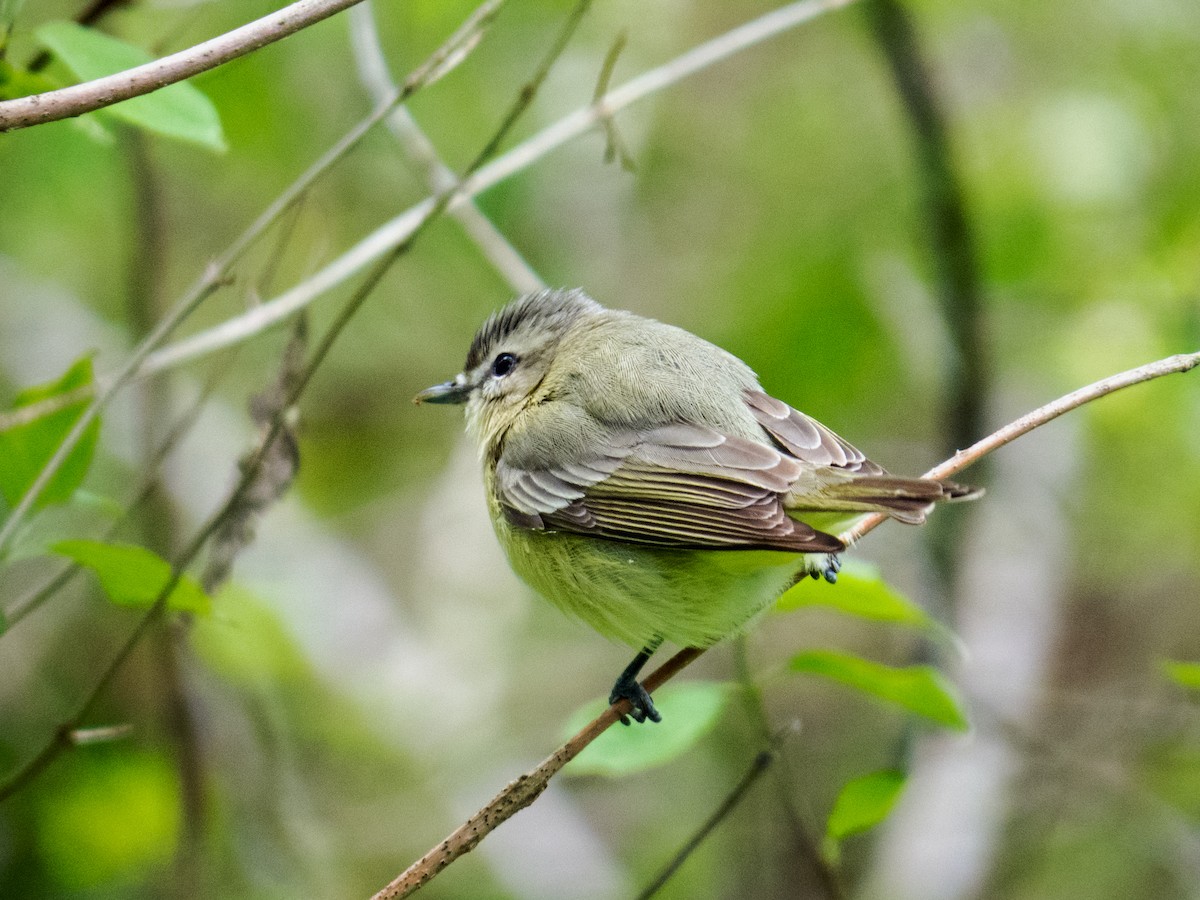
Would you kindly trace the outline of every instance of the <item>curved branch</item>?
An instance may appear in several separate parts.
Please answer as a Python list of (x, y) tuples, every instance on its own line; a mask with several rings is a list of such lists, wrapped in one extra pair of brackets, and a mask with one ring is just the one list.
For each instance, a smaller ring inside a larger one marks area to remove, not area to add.
[(101, 78), (56, 90), (0, 102), (0, 133), (73, 117), (151, 92), (209, 70), (290, 35), (356, 4), (361, 0), (298, 0), (280, 10), (195, 46), (139, 66)]
[[(608, 709), (566, 742), (534, 769), (509, 784), (487, 804), (374, 896), (371, 900), (396, 900), (410, 895), (433, 878), (456, 859), (473, 849), (489, 833), (517, 812), (533, 803), (546, 788), (551, 778), (589, 744), (630, 710), (630, 702), (623, 700)], [(1200, 352), (1177, 355), (1108, 377), (1064, 396), (1023, 416), (930, 470), (924, 477), (945, 478), (960, 471), (1000, 447), (1069, 411), (1122, 388), (1177, 372), (1185, 372), (1200, 365)], [(642, 681), (647, 690), (653, 692), (706, 652), (699, 648), (684, 648)], [(869, 516), (838, 536), (848, 545), (879, 525), (887, 516)]]

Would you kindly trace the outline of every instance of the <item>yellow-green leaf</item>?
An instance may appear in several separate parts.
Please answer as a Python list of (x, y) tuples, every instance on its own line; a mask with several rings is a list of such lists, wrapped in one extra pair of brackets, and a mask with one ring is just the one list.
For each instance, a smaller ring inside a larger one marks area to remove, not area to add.
[(942, 725), (958, 730), (967, 730), (968, 721), (952, 689), (940, 672), (930, 666), (918, 665), (896, 668), (869, 661), (851, 654), (825, 650), (811, 650), (794, 656), (789, 665), (794, 671), (816, 675), (834, 680), (920, 715)]
[[(662, 765), (683, 754), (715, 725), (726, 704), (731, 686), (723, 683), (700, 681), (666, 686), (654, 694), (654, 702), (664, 718), (660, 723), (635, 723), (628, 727), (614, 726), (605, 731), (566, 766), (566, 773), (577, 775), (599, 775), (618, 777)], [(610, 704), (598, 699), (577, 710), (568, 720), (564, 730), (565, 738), (573, 735), (604, 711)]]
[(830, 607), (844, 613), (869, 620), (928, 628), (933, 622), (921, 608), (888, 585), (882, 578), (877, 568), (867, 563), (849, 560), (839, 575), (836, 585), (829, 585), (806, 579), (793, 586), (780, 597), (776, 607), (778, 611), (785, 612), (816, 606)]
[[(125, 544), (108, 544), (87, 540), (71, 540), (57, 543), (51, 548), (53, 552), (67, 557), (94, 572), (108, 597), (117, 605), (145, 607), (152, 604), (167, 585), (171, 575), (171, 565), (155, 553), (141, 546)], [(168, 597), (166, 605), (175, 610), (206, 614), (211, 611), (211, 600), (195, 580), (185, 574), (179, 580)]]
[(905, 783), (905, 773), (894, 770), (881, 770), (852, 780), (843, 787), (835, 801), (827, 823), (826, 835), (829, 840), (837, 841), (872, 828), (884, 820), (894, 806)]
[[(77, 360), (58, 380), (26, 389), (17, 396), (10, 414), (0, 415), (0, 422), (45, 401), (45, 411), (0, 430), (0, 493), (10, 505), (15, 505), (24, 495), (77, 421), (90, 401), (93, 376), (90, 356)], [(69, 500), (85, 477), (93, 456), (99, 429), (98, 418), (90, 424), (79, 442), (38, 497), (35, 508)]]
[[(227, 148), (218, 112), (209, 99), (190, 83), (179, 82), (105, 108), (105, 112), (134, 125), (163, 136), (185, 141), (219, 152)], [(154, 60), (144, 50), (93, 29), (68, 21), (47, 22), (36, 30), (37, 39), (84, 82), (127, 70)]]
[(1165, 676), (1180, 686), (1188, 689), (1200, 691), (1200, 663), (1170, 660), (1163, 660), (1160, 665)]

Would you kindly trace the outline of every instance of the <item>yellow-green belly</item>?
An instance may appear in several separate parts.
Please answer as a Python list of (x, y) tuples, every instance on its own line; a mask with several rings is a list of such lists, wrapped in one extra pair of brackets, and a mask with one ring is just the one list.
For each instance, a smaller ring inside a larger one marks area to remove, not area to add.
[(780, 595), (804, 564), (802, 555), (772, 551), (704, 551), (660, 549), (565, 533), (535, 531), (511, 526), (501, 515), (493, 515), (493, 522), (515, 572), (538, 592), (566, 612), (585, 621), (602, 634), (641, 649), (658, 635), (680, 646), (706, 647), (741, 629)]

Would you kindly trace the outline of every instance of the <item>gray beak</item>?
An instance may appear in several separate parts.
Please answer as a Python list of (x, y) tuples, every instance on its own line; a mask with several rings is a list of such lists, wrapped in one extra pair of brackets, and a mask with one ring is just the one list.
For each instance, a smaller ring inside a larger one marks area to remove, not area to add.
[(453, 380), (427, 388), (419, 393), (413, 398), (413, 402), (417, 404), (425, 403), (444, 404), (462, 404), (466, 402), (469, 396), (471, 389), (461, 374)]

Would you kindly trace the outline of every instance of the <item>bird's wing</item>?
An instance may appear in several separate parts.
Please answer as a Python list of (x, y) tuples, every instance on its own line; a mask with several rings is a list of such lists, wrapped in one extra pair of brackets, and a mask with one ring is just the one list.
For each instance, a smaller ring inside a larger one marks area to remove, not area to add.
[(812, 467), (835, 467), (847, 474), (873, 476), (887, 474), (883, 468), (866, 458), (863, 453), (816, 420), (761, 391), (748, 390), (744, 393), (746, 402), (757, 421), (773, 440), (791, 455)]
[(766, 444), (724, 434), (704, 426), (676, 424), (636, 432), (617, 430), (591, 451), (587, 459), (534, 468), (518, 466), (502, 456), (496, 467), (496, 486), (506, 515), (512, 523), (525, 528), (568, 532), (643, 545), (684, 549), (767, 549), (797, 552), (835, 552), (844, 548), (839, 540), (788, 517), (781, 500), (801, 473), (803, 462)]

